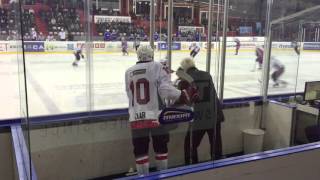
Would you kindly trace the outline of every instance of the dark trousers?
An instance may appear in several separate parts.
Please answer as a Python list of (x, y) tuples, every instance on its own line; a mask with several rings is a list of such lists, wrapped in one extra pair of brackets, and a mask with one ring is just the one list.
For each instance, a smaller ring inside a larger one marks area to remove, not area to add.
[(136, 45), (135, 48), (136, 52), (140, 46), (141, 45)]
[(193, 49), (190, 53), (190, 56), (194, 58), (198, 53), (199, 52), (197, 52), (194, 50)]
[(169, 134), (167, 130), (163, 127), (157, 127), (159, 128), (147, 129), (132, 129), (132, 141), (134, 148), (134, 154), (136, 158), (142, 157), (143, 156), (148, 155), (149, 149), (150, 136), (151, 136), (153, 145), (154, 152), (157, 154), (161, 154), (166, 153), (168, 152), (168, 148), (167, 145), (169, 141)]
[(234, 54), (238, 55), (238, 54), (240, 47), (241, 46), (236, 46), (236, 53)]
[(277, 70), (273, 72), (271, 76), (273, 81), (276, 82), (277, 82), (277, 81), (279, 78), (284, 72), (284, 67), (282, 67)]
[(194, 164), (199, 163), (198, 156), (198, 152), (197, 150), (205, 134), (208, 134), (210, 146), (210, 150), (211, 160), (215, 160), (223, 158), (222, 157), (222, 149), (221, 128), (221, 123), (217, 123), (217, 127), (216, 128), (217, 132), (215, 136), (215, 132), (213, 128), (207, 129), (199, 129), (191, 131), (190, 126), (189, 128), (185, 138), (184, 150), (185, 156), (185, 164), (190, 164), (190, 160), (191, 160), (191, 164)]

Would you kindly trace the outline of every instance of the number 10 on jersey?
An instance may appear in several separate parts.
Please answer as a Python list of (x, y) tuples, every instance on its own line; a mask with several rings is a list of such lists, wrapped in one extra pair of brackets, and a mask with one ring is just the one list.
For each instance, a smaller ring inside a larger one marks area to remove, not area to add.
[(140, 78), (134, 83), (132, 80), (130, 84), (130, 89), (132, 93), (132, 106), (134, 106), (135, 99), (136, 97), (136, 101), (139, 105), (143, 105), (147, 104), (150, 100), (150, 95), (149, 82), (148, 80), (144, 78)]

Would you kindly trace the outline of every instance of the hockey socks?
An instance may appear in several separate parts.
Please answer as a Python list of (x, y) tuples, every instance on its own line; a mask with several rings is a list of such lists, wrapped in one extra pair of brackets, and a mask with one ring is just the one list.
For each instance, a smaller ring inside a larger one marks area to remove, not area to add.
[(149, 173), (149, 160), (148, 156), (143, 156), (145, 157), (137, 158), (136, 160), (136, 164), (137, 172), (139, 176), (148, 175)]
[(158, 171), (164, 170), (168, 168), (168, 154), (166, 153), (164, 154), (157, 154), (156, 157), (156, 166)]

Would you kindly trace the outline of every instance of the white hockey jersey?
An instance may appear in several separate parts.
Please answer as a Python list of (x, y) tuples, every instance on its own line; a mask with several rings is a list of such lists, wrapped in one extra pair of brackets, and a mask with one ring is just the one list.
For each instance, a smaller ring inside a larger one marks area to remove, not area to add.
[(270, 67), (273, 69), (277, 70), (285, 67), (284, 66), (281, 62), (279, 62), (281, 61), (276, 58), (277, 57), (271, 56), (270, 61)]
[(192, 44), (191, 46), (190, 44), (189, 50), (197, 52), (201, 51), (200, 50), (200, 46), (196, 44)]
[(174, 101), (178, 100), (181, 94), (181, 91), (175, 88), (170, 81), (170, 77), (164, 67), (161, 63), (152, 61), (153, 62), (139, 62), (127, 70), (125, 75), (126, 91), (127, 95), (129, 99), (129, 122), (146, 121), (158, 121), (159, 114), (163, 108), (163, 104), (162, 99), (168, 99)]

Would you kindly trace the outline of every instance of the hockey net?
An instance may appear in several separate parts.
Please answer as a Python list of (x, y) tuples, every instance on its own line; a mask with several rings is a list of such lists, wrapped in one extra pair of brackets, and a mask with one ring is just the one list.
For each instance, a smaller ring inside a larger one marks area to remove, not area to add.
[(197, 33), (195, 32), (203, 33), (205, 32), (205, 28), (201, 26), (179, 26), (178, 28), (179, 32), (187, 33), (190, 32)]

